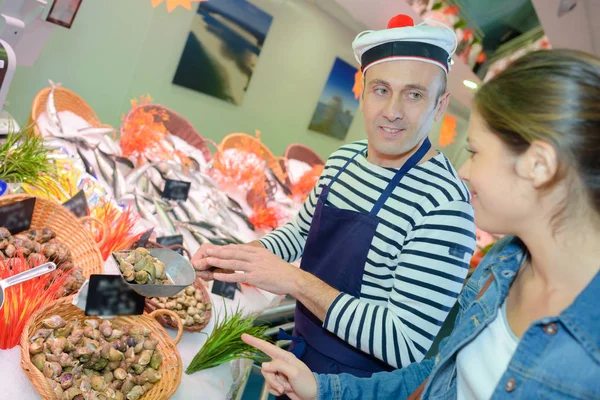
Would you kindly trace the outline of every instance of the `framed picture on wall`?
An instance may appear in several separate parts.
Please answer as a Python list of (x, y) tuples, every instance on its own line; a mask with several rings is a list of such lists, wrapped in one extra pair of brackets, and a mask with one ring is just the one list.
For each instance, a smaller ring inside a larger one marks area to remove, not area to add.
[(191, 29), (172, 83), (224, 100), (237, 105), (241, 104), (272, 22), (272, 16), (245, 0), (219, 0), (201, 2), (192, 23)]
[(353, 89), (357, 69), (339, 58), (336, 58), (309, 125), (309, 129), (341, 140), (345, 139), (357, 109), (359, 105), (359, 101), (354, 97)]

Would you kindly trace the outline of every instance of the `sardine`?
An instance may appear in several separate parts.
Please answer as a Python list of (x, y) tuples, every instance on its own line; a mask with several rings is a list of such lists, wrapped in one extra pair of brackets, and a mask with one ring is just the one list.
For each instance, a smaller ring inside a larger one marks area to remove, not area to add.
[(125, 178), (125, 183), (126, 187), (135, 187), (137, 182), (143, 174), (144, 175), (150, 168), (154, 167), (152, 163), (148, 164), (146, 164), (138, 168), (131, 171)]
[(60, 87), (60, 84), (56, 84), (51, 80), (49, 80), (51, 87), (50, 93), (49, 93), (46, 106), (46, 112), (50, 120), (58, 129), (61, 135), (64, 135), (62, 124), (55, 104), (55, 99), (54, 95), (56, 87)]
[(86, 127), (88, 128), (84, 128), (78, 129), (78, 133), (82, 135), (103, 135), (105, 134), (114, 132), (116, 130), (112, 127)]
[(110, 188), (114, 188), (114, 184), (113, 180), (111, 167), (103, 156), (98, 153), (104, 153), (97, 149), (94, 152), (95, 158), (99, 168), (102, 177)]
[(154, 203), (156, 207), (156, 210), (159, 221), (161, 222), (160, 226), (161, 226), (165, 229), (167, 233), (172, 234), (176, 234), (177, 230), (172, 221), (165, 211), (161, 206), (156, 199), (154, 199)]
[(138, 196), (135, 192), (135, 188), (134, 191), (134, 199), (136, 207), (139, 213), (142, 217), (142, 218), (156, 226), (160, 225), (154, 216), (148, 208), (143, 205)]
[(114, 160), (115, 160), (116, 165), (121, 171), (124, 179), (131, 171), (135, 169), (135, 167), (132, 161), (127, 158), (123, 157), (115, 156)]
[(254, 231), (255, 230), (255, 226), (250, 221), (248, 216), (240, 209), (240, 210), (233, 208), (230, 207), (229, 210), (230, 211), (236, 215), (247, 225), (249, 229)]
[(189, 221), (188, 223), (189, 225), (204, 229), (209, 231), (212, 235), (217, 235), (218, 229), (218, 227), (213, 224), (210, 223), (205, 221)]
[(125, 184), (125, 180), (122, 173), (120, 169), (115, 165), (113, 172), (114, 195), (115, 199), (118, 201), (121, 197), (125, 195), (127, 191), (127, 188)]
[(155, 181), (150, 180), (151, 187), (153, 188), (156, 193), (158, 197), (162, 197), (163, 195), (163, 191), (153, 182)]
[(76, 146), (77, 148), (77, 152), (84, 165), (85, 169), (87, 173), (95, 178), (97, 178), (96, 172), (93, 167), (89, 160), (85, 157), (79, 147), (80, 146)]
[(291, 190), (287, 185), (280, 181), (280, 180), (272, 169), (267, 165), (266, 164), (266, 169), (270, 178), (272, 178), (282, 189), (286, 196), (292, 196), (293, 194)]

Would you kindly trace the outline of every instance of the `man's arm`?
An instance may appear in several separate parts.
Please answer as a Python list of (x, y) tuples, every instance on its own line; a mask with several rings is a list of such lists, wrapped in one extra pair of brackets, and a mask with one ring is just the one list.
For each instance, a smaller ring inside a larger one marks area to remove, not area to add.
[(322, 321), (324, 321), (327, 311), (336, 298), (340, 295), (340, 291), (332, 287), (313, 275), (305, 271), (298, 269), (293, 280), (294, 284), (289, 294), (300, 302)]

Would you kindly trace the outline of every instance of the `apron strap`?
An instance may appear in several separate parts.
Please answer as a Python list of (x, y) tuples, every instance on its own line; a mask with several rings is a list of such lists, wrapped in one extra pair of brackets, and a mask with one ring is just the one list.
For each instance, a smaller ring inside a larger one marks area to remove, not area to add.
[(365, 151), (361, 152), (358, 152), (345, 163), (344, 165), (336, 174), (331, 180), (327, 186), (327, 188), (331, 188), (332, 185), (347, 168), (354, 159), (359, 155)]
[(419, 148), (404, 164), (397, 172), (385, 189), (372, 209), (369, 215), (373, 216), (377, 216), (377, 215), (387, 200), (399, 183), (409, 170), (416, 166), (431, 148), (431, 143), (428, 137), (426, 138)]
[(278, 333), (277, 340), (289, 340), (297, 344), (294, 347), (290, 352), (293, 354), (299, 359), (303, 356), (306, 350), (307, 345), (306, 340), (302, 337), (297, 337), (289, 334), (280, 328)]

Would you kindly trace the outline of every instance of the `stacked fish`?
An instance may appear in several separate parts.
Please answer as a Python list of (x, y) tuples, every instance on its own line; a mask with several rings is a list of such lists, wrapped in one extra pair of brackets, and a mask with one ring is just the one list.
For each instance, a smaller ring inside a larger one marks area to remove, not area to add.
[[(41, 115), (37, 123), (48, 144), (58, 152), (68, 155), (82, 172), (78, 185), (80, 190), (99, 185), (105, 190), (104, 195), (93, 195), (91, 191), (85, 190), (91, 207), (103, 197), (124, 208), (130, 207), (141, 215), (138, 225), (140, 232), (153, 229), (156, 236), (183, 235), (183, 246), (193, 253), (202, 243), (212, 243), (218, 245), (241, 243), (253, 240), (261, 234), (257, 232), (247, 216), (253, 211), (245, 202), (245, 196), (240, 196), (237, 201), (220, 190), (208, 173), (211, 165), (205, 161), (202, 152), (174, 135), (166, 135), (170, 146), (184, 153), (191, 163), (185, 166), (174, 160), (158, 160), (146, 159), (146, 163), (137, 165), (131, 160), (123, 156), (118, 144), (109, 134), (115, 131), (108, 126), (94, 127), (69, 111), (58, 112), (54, 103), (53, 86), (49, 96), (45, 114)], [(165, 200), (163, 190), (167, 179), (188, 182), (191, 187), (186, 201)], [(278, 190), (284, 192), (285, 188), (278, 184)]]

